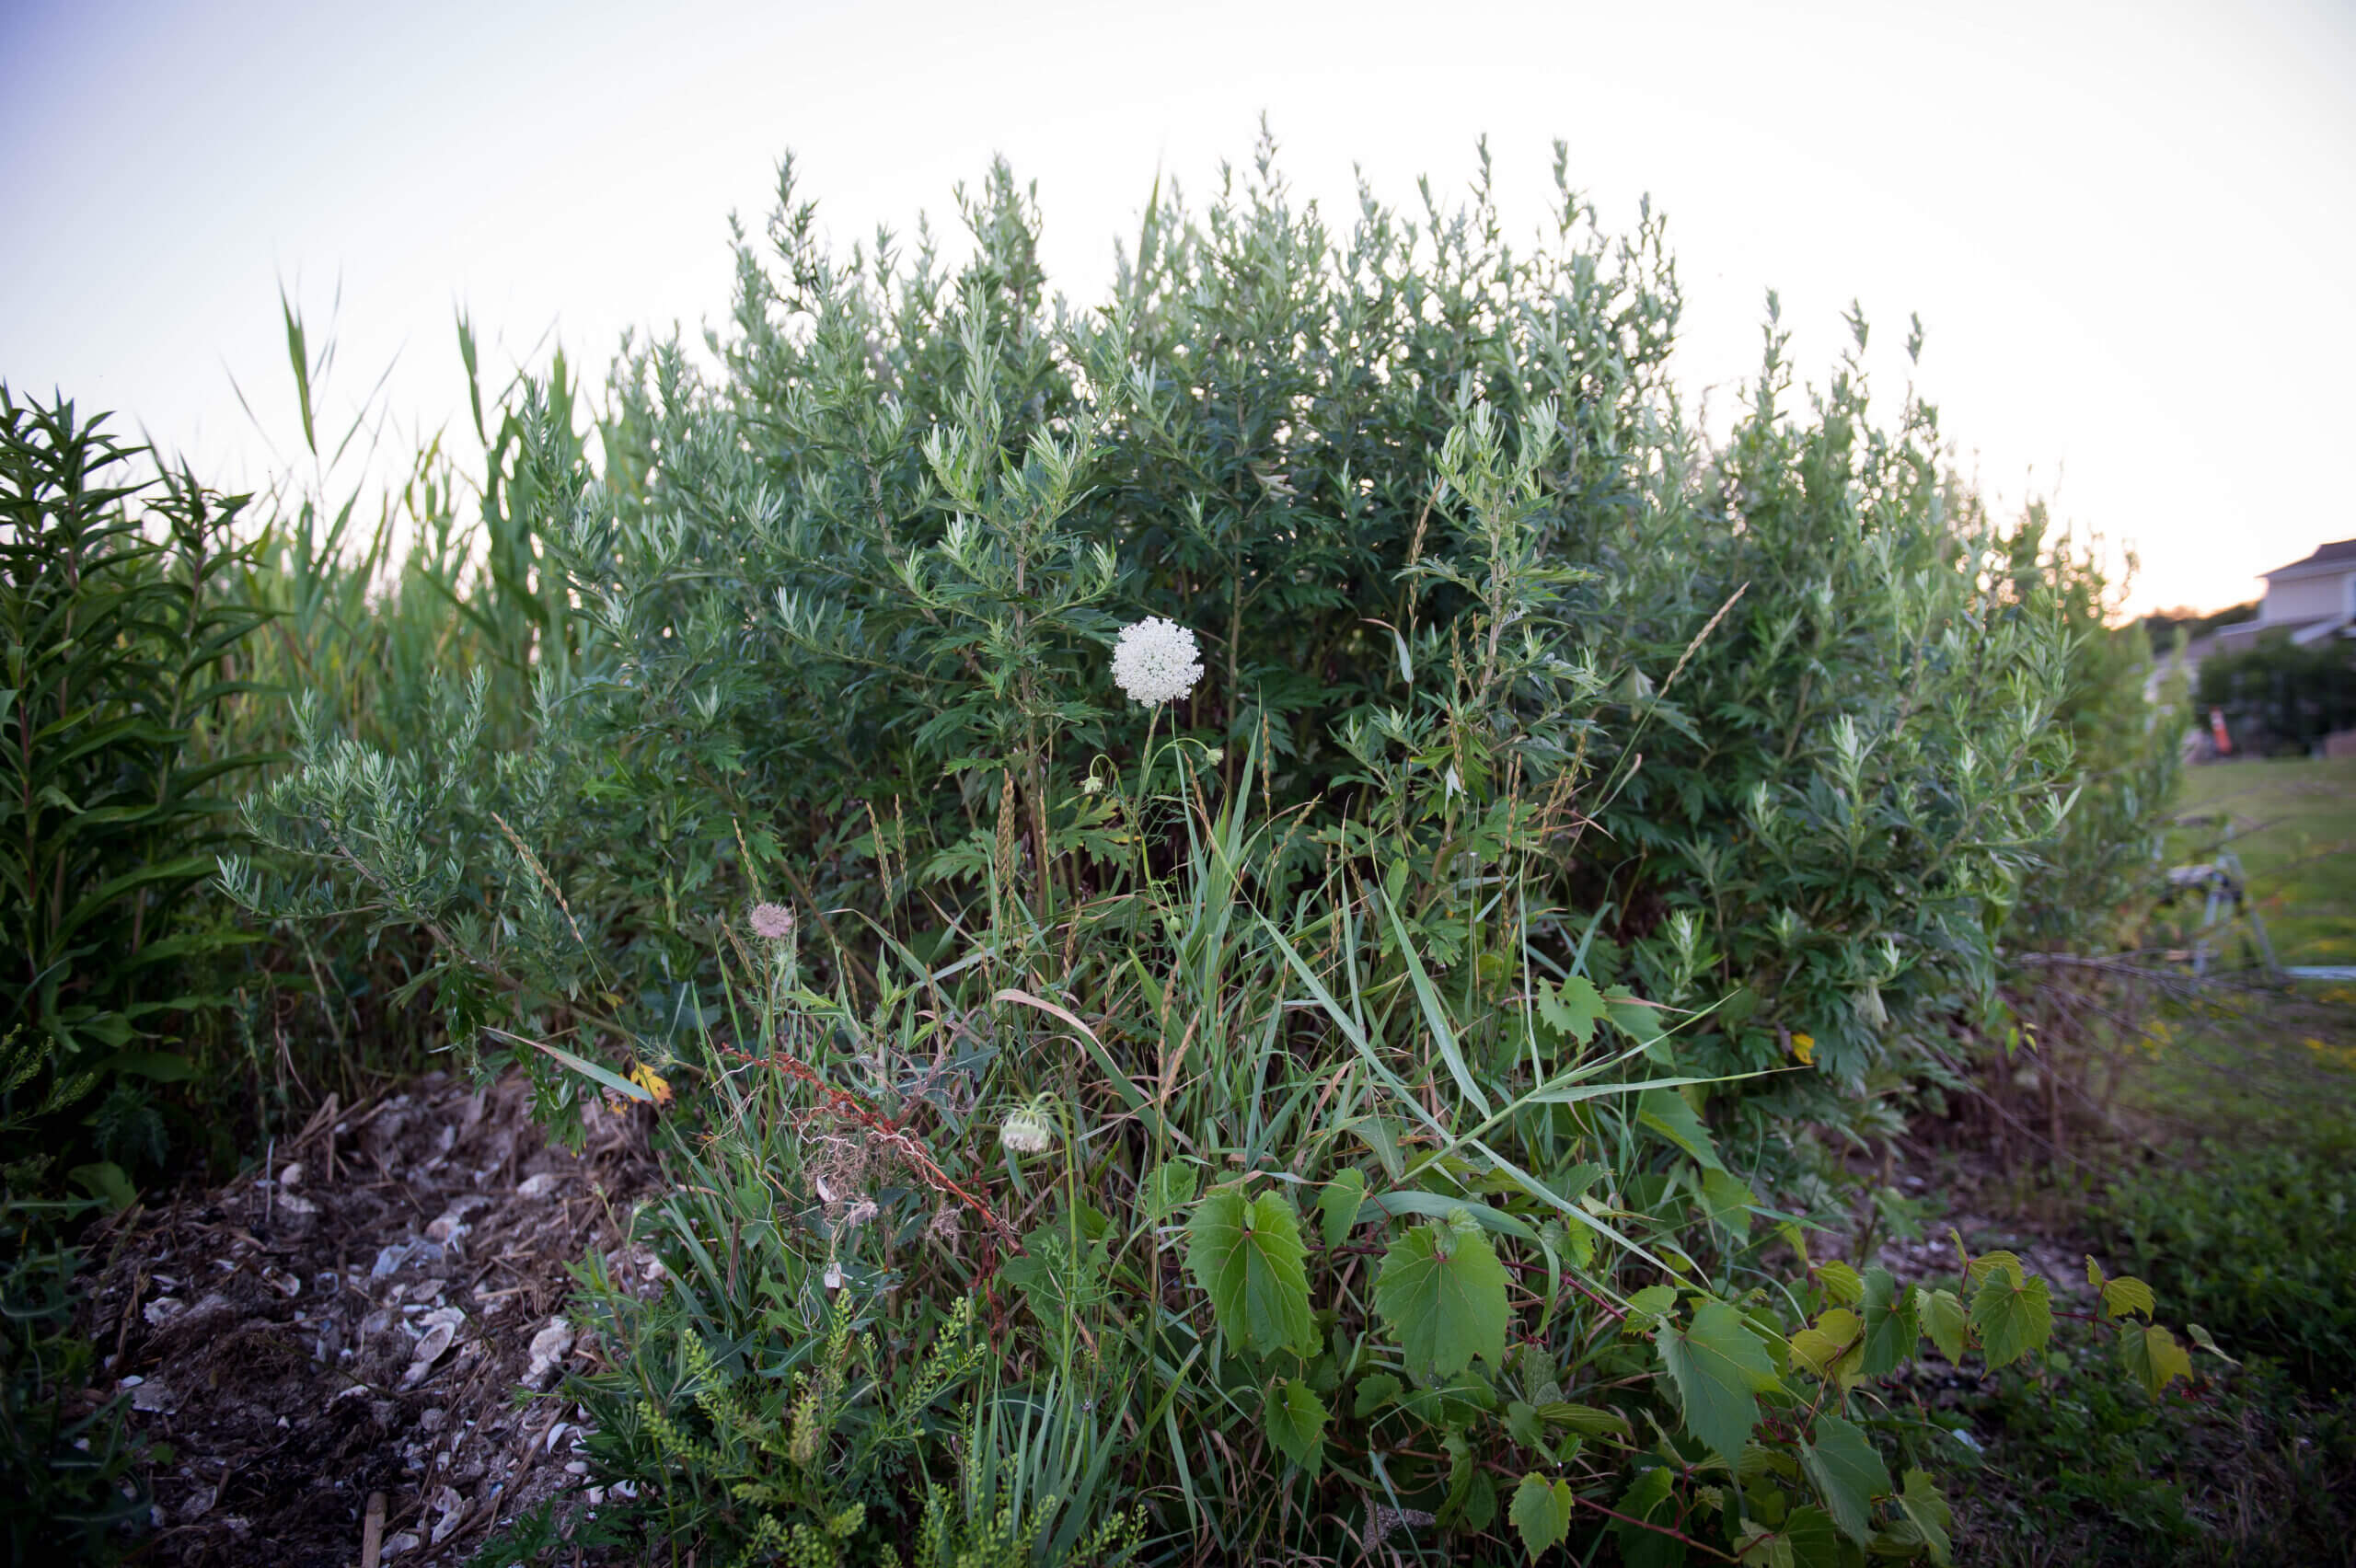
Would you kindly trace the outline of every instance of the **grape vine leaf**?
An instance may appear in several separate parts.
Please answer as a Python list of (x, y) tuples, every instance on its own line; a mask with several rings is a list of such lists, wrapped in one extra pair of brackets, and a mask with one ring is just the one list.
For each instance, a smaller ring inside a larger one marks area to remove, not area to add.
[(1773, 1363), (1767, 1351), (1732, 1308), (1712, 1299), (1696, 1308), (1691, 1328), (1681, 1332), (1672, 1324), (1663, 1323), (1655, 1340), (1679, 1392), (1687, 1429), (1727, 1460), (1729, 1469), (1738, 1472), (1742, 1451), (1758, 1420), (1757, 1394), (1779, 1387)]
[(1320, 1470), (1323, 1454), (1323, 1435), (1329, 1413), (1314, 1391), (1306, 1383), (1288, 1378), (1269, 1386), (1264, 1401), (1264, 1424), (1272, 1442), (1293, 1461), (1313, 1476)]
[(1558, 988), (1542, 985), (1537, 987), (1538, 1010), (1544, 1024), (1557, 1032), (1573, 1037), (1580, 1046), (1592, 1043), (1599, 1020), (1605, 1016), (1605, 1001), (1590, 981), (1582, 976), (1566, 976)]
[(1905, 1473), (1903, 1487), (1896, 1498), (1900, 1508), (1922, 1541), (1937, 1568), (1946, 1568), (1951, 1560), (1952, 1513), (1949, 1505), (1934, 1486), (1927, 1473), (1920, 1469), (1909, 1469)]
[(1820, 1264), (1817, 1272), (1819, 1279), (1831, 1300), (1842, 1305), (1855, 1306), (1863, 1299), (1863, 1281), (1853, 1266), (1840, 1260), (1831, 1260)]
[(1827, 1413), (1817, 1418), (1814, 1440), (1801, 1440), (1802, 1464), (1840, 1529), (1861, 1547), (1869, 1542), (1873, 1498), (1891, 1492), (1891, 1481), (1881, 1457), (1860, 1428), (1842, 1417)]
[[(1970, 1305), (1970, 1321), (1978, 1333), (1989, 1369), (1997, 1369), (2044, 1346), (2051, 1332), (2050, 1289), (2041, 1277), (2025, 1273), (2015, 1259), (2007, 1265), (1993, 1266), (1981, 1274)], [(1974, 1272), (1989, 1259), (1984, 1258), (1974, 1263)], [(2009, 1258), (2010, 1254), (1987, 1255)]]
[(1963, 1356), (1968, 1319), (1963, 1305), (1954, 1292), (1943, 1288), (1934, 1291), (1918, 1286), (1915, 1291), (1915, 1307), (1922, 1332), (1928, 1336), (1950, 1363), (1959, 1366)]
[(1566, 1480), (1550, 1482), (1532, 1472), (1522, 1477), (1515, 1491), (1508, 1511), (1508, 1518), (1519, 1533), (1533, 1564), (1547, 1551), (1565, 1540), (1576, 1503)]
[(1863, 1305), (1865, 1338), (1860, 1369), (1865, 1377), (1881, 1377), (1912, 1355), (1920, 1338), (1920, 1329), (1910, 1294), (1887, 1270), (1877, 1267), (1865, 1271)]
[(1477, 1355), (1494, 1363), (1503, 1360), (1505, 1333), (1509, 1317), (1507, 1274), (1485, 1236), (1465, 1216), (1417, 1227), (1392, 1241), (1375, 1284), (1376, 1307), (1396, 1335), (1410, 1371), (1420, 1376), (1444, 1375), (1464, 1369)]
[(1172, 1160), (1158, 1164), (1139, 1185), (1138, 1207), (1152, 1221), (1159, 1222), (1194, 1200), (1198, 1187), (1201, 1168), (1189, 1162)]
[(1297, 1217), (1288, 1200), (1273, 1190), (1249, 1198), (1233, 1187), (1214, 1191), (1198, 1205), (1189, 1227), (1188, 1266), (1210, 1300), (1220, 1332), (1248, 1350), (1264, 1354), (1289, 1347), (1313, 1355), (1319, 1339), (1311, 1309)]
[(1810, 1504), (1792, 1508), (1784, 1522), (1781, 1537), (1790, 1550), (1793, 1568), (1842, 1568), (1842, 1557), (1839, 1538), (1833, 1520), (1826, 1511)]
[(2119, 1355), (2123, 1366), (2155, 1398), (2176, 1377), (2191, 1378), (2192, 1368), (2189, 1354), (2166, 1329), (2153, 1324), (2122, 1323), (2118, 1330)]
[(1837, 1374), (1845, 1379), (1853, 1376), (1862, 1356), (1865, 1328), (1857, 1315), (1845, 1308), (1827, 1308), (1814, 1325), (1791, 1335), (1788, 1342), (1794, 1361), (1821, 1378)]
[(1365, 1173), (1354, 1167), (1342, 1170), (1321, 1191), (1317, 1205), (1320, 1211), (1322, 1238), (1328, 1248), (1341, 1246), (1354, 1227), (1366, 1188)]

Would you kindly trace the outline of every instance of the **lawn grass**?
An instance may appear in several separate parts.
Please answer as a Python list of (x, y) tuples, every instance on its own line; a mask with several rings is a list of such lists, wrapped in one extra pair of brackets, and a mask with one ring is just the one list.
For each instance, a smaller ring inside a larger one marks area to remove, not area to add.
[(2299, 758), (2223, 763), (2188, 770), (2169, 845), (2173, 864), (2210, 859), (2222, 848), (2237, 856), (2279, 962), (2286, 965), (2356, 964), (2356, 758), (2324, 760)]

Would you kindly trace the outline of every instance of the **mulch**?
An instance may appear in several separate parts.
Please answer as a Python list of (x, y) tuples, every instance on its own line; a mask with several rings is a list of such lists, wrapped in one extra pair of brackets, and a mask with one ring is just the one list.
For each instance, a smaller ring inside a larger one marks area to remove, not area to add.
[(491, 1532), (527, 1507), (583, 1484), (578, 1408), (553, 1398), (518, 1401), (519, 1387), (551, 1388), (564, 1370), (592, 1366), (596, 1349), (568, 1316), (572, 1265), (595, 1253), (638, 1289), (660, 1289), (660, 1265), (625, 1240), (630, 1203), (655, 1180), (641, 1112), (594, 1112), (581, 1153), (548, 1143), (531, 1120), (529, 1086), (512, 1077), (484, 1090), (439, 1073), (347, 1109), (329, 1100), (299, 1136), (274, 1147), (265, 1166), (222, 1188), (125, 1215), (87, 1242), (101, 1267), (87, 1303), (85, 1331), (105, 1353), (102, 1391), (128, 1390), (136, 1428), (175, 1452), (154, 1474), (155, 1511), (139, 1559), (172, 1566), (267, 1562), (274, 1568), (344, 1568), (362, 1560), (372, 1493), (383, 1496), (379, 1561), (403, 1568), (463, 1563)]

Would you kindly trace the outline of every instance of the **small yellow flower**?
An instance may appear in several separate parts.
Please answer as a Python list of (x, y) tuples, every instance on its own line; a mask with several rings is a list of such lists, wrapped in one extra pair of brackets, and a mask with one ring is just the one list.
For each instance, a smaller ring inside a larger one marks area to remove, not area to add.
[(1800, 1032), (1791, 1034), (1791, 1055), (1803, 1065), (1812, 1066), (1815, 1043), (1811, 1035)]
[(673, 1100), (673, 1092), (666, 1080), (657, 1074), (651, 1066), (641, 1062), (634, 1065), (628, 1075), (629, 1079), (648, 1091), (657, 1106), (666, 1105)]

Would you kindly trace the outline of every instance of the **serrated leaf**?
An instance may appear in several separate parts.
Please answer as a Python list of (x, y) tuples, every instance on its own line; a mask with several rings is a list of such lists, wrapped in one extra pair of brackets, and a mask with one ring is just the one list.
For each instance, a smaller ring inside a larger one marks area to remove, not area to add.
[(1530, 1561), (1534, 1562), (1565, 1539), (1576, 1503), (1566, 1481), (1557, 1480), (1551, 1482), (1534, 1473), (1525, 1475), (1518, 1483), (1508, 1511), (1508, 1518), (1519, 1536)]
[(1963, 1356), (1968, 1319), (1962, 1304), (1954, 1292), (1946, 1289), (1931, 1290), (1918, 1286), (1913, 1294), (1919, 1326), (1949, 1362), (1959, 1366)]
[(1324, 1430), (1328, 1421), (1328, 1411), (1307, 1383), (1287, 1378), (1267, 1389), (1264, 1402), (1264, 1426), (1276, 1447), (1310, 1474), (1316, 1474), (1322, 1464)]
[(1429, 1224), (1410, 1230), (1391, 1242), (1375, 1285), (1376, 1306), (1399, 1342), (1410, 1372), (1422, 1376), (1446, 1375), (1465, 1368), (1476, 1355), (1501, 1362), (1509, 1311), (1507, 1274), (1484, 1233), (1469, 1226)]
[(1546, 1435), (1543, 1424), (1535, 1406), (1516, 1399), (1508, 1402), (1503, 1419), (1507, 1431), (1515, 1442), (1526, 1447), (1542, 1450), (1546, 1446)]
[(1905, 1472), (1904, 1483), (1897, 1500), (1900, 1507), (1927, 1550), (1934, 1563), (1945, 1568), (1950, 1562), (1952, 1515), (1949, 1505), (1924, 1470), (1911, 1468)]
[(1870, 1539), (1872, 1500), (1891, 1491), (1890, 1478), (1880, 1456), (1860, 1428), (1838, 1415), (1823, 1414), (1817, 1419), (1814, 1440), (1801, 1440), (1801, 1462), (1839, 1529), (1861, 1547)]
[(1188, 1268), (1210, 1299), (1218, 1326), (1230, 1341), (1263, 1355), (1288, 1347), (1313, 1355), (1319, 1339), (1311, 1309), (1297, 1218), (1288, 1199), (1273, 1190), (1250, 1198), (1233, 1187), (1214, 1191), (1198, 1205), (1189, 1226)]
[(1367, 1187), (1364, 1172), (1355, 1168), (1340, 1170), (1322, 1190), (1318, 1199), (1322, 1238), (1328, 1248), (1338, 1247), (1344, 1243), (1354, 1226)]
[(2049, 1287), (2041, 1277), (2027, 1274), (2014, 1259), (2011, 1268), (1992, 1267), (1982, 1275), (1970, 1305), (1970, 1322), (1978, 1333), (1989, 1369), (1992, 1371), (2043, 1347), (2050, 1336), (2051, 1320)]
[(1723, 1170), (1709, 1132), (1691, 1105), (1674, 1090), (1659, 1089), (1646, 1090), (1637, 1097), (1637, 1120), (1641, 1124), (1666, 1138), (1706, 1168)]
[(1673, 1287), (1662, 1284), (1645, 1287), (1630, 1295), (1627, 1299), (1628, 1312), (1623, 1322), (1621, 1333), (1627, 1335), (1648, 1333), (1675, 1306), (1678, 1295)]
[(1910, 1294), (1887, 1270), (1877, 1267), (1866, 1271), (1863, 1301), (1865, 1335), (1860, 1371), (1866, 1378), (1884, 1376), (1913, 1355), (1921, 1334)]
[(1832, 1516), (1826, 1511), (1810, 1504), (1792, 1508), (1783, 1527), (1783, 1539), (1789, 1544), (1795, 1568), (1842, 1568), (1842, 1557), (1839, 1537)]
[(1758, 1419), (1757, 1394), (1780, 1386), (1768, 1352), (1732, 1308), (1712, 1299), (1696, 1308), (1691, 1328), (1681, 1332), (1673, 1325), (1664, 1324), (1655, 1338), (1680, 1394), (1686, 1429), (1724, 1458), (1731, 1471), (1738, 1468), (1743, 1449)]
[(1611, 1525), (1626, 1568), (1673, 1568), (1684, 1561), (1684, 1546), (1673, 1538), (1641, 1527), (1635, 1520), (1646, 1524), (1660, 1522), (1657, 1516), (1673, 1512), (1670, 1498), (1674, 1476), (1666, 1467), (1643, 1470), (1623, 1493), (1617, 1510), (1623, 1516)]
[(1788, 1343), (1794, 1360), (1819, 1378), (1831, 1376), (1835, 1364), (1849, 1363), (1842, 1370), (1853, 1370), (1861, 1355), (1865, 1332), (1862, 1319), (1845, 1308), (1834, 1307), (1820, 1314), (1815, 1324), (1790, 1336)]
[(1542, 1021), (1551, 1029), (1573, 1038), (1583, 1047), (1592, 1043), (1599, 1021), (1605, 1016), (1605, 1001), (1589, 980), (1576, 975), (1567, 977), (1557, 986), (1541, 986), (1538, 989), (1538, 1009)]
[(2106, 1314), (2114, 1318), (2123, 1318), (2131, 1313), (2139, 1313), (2148, 1320), (2154, 1316), (2156, 1304), (2154, 1295), (2147, 1284), (2132, 1276), (2121, 1276), (2106, 1282), (2099, 1287)]
[(1757, 1196), (1750, 1187), (1738, 1178), (1721, 1170), (1704, 1170), (1702, 1176), (1703, 1205), (1712, 1222), (1748, 1234), (1752, 1223), (1751, 1209), (1758, 1205)]
[(1853, 1266), (1840, 1260), (1831, 1260), (1819, 1265), (1817, 1272), (1819, 1280), (1830, 1299), (1842, 1305), (1855, 1306), (1861, 1302), (1863, 1296), (1863, 1280)]
[(2190, 1379), (2193, 1371), (2189, 1355), (2164, 1326), (2131, 1323), (2120, 1324), (2118, 1332), (2118, 1349), (2121, 1364), (2144, 1388), (2155, 1399), (2170, 1381), (2179, 1377)]
[(1389, 1374), (1376, 1374), (1361, 1379), (1357, 1386), (1353, 1412), (1355, 1417), (1364, 1419), (1399, 1396), (1402, 1386), (1398, 1378)]

